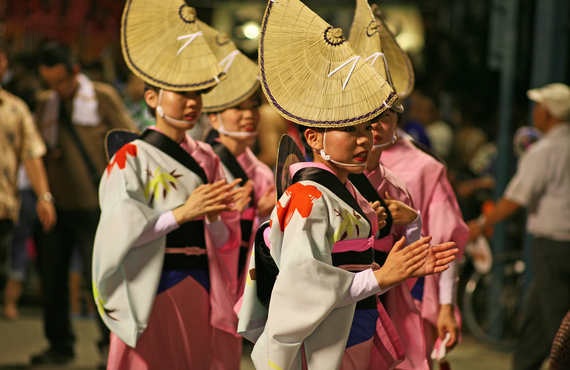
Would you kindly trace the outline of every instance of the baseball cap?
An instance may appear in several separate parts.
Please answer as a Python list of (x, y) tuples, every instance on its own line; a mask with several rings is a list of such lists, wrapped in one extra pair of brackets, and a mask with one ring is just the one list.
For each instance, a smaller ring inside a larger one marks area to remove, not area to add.
[(541, 103), (548, 112), (555, 118), (565, 120), (570, 119), (570, 88), (568, 85), (560, 83), (552, 83), (540, 88), (528, 90), (527, 95), (529, 99), (538, 103)]

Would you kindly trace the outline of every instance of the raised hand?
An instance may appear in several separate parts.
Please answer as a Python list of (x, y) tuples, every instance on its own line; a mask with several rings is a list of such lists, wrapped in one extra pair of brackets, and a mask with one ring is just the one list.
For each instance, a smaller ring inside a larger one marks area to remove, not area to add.
[(392, 217), (393, 223), (400, 226), (405, 226), (409, 224), (414, 221), (418, 217), (418, 213), (411, 207), (407, 205), (403, 202), (396, 199), (392, 198), (388, 192), (385, 192), (385, 202), (389, 210)]
[(386, 212), (385, 208), (380, 205), (382, 204), (378, 201), (373, 202), (375, 203), (370, 203), (375, 212), (376, 212), (378, 221), (378, 229), (381, 229), (386, 226), (387, 213)]
[(275, 186), (271, 186), (259, 199), (257, 203), (257, 209), (259, 217), (262, 218), (269, 216), (276, 204), (276, 190)]
[(394, 244), (383, 266), (378, 270), (374, 272), (379, 285), (383, 289), (400, 283), (408, 278), (423, 276), (444, 271), (449, 267), (448, 264), (455, 259), (455, 254), (459, 253), (457, 248), (450, 249), (456, 244), (452, 242), (444, 243), (430, 248), (429, 243), (431, 240), (431, 235), (420, 239), (404, 248), (405, 240), (405, 236)]
[(229, 210), (234, 210), (232, 194), (230, 190), (236, 185), (240, 183), (242, 179), (235, 179), (231, 184), (226, 184), (226, 180), (222, 179), (212, 184), (204, 184), (197, 187), (190, 195), (185, 204), (173, 210), (173, 214), (177, 223), (180, 225), (186, 222), (197, 219), (203, 216), (207, 216), (210, 222), (217, 220), (219, 213)]
[[(454, 242), (445, 242), (431, 247), (428, 249), (428, 253), (422, 265), (413, 273), (411, 277), (422, 277), (428, 275), (442, 272), (449, 268), (448, 264), (454, 260), (456, 254), (460, 251), (456, 248), (452, 248), (456, 245)], [(422, 238), (421, 240), (426, 238)]]
[(236, 208), (240, 213), (244, 211), (247, 206), (251, 201), (251, 197), (250, 196), (253, 189), (253, 182), (249, 179), (244, 185), (244, 186), (234, 189), (229, 193), (232, 198), (234, 203), (235, 210)]

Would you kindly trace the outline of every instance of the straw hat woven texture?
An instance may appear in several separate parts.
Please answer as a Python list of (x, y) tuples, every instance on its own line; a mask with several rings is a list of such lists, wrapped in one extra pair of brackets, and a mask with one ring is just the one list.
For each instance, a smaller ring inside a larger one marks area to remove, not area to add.
[(371, 9), (374, 16), (379, 27), (379, 33), (382, 45), (382, 51), (385, 55), (389, 67), (393, 85), (400, 98), (402, 99), (410, 95), (413, 90), (415, 81), (413, 67), (408, 55), (398, 44), (395, 36), (389, 29), (380, 10), (376, 4), (372, 4)]
[(380, 27), (376, 21), (367, 0), (356, 0), (356, 7), (353, 22), (351, 26), (350, 32), (348, 40), (350, 44), (354, 49), (356, 53), (360, 55), (380, 73), (384, 79), (390, 82), (390, 78), (386, 66), (384, 58), (378, 54), (382, 53), (382, 42), (380, 38)]
[(328, 128), (356, 125), (370, 120), (387, 109), (396, 99), (396, 95), (384, 78), (355, 52), (344, 37), (341, 29), (333, 28), (298, 0), (270, 0), (262, 22), (262, 30), (259, 49), (259, 62), (262, 88), (270, 103), (279, 113), (287, 119), (305, 126)]
[[(391, 69), (399, 66), (388, 65), (383, 49), (383, 41), (380, 36), (381, 28), (375, 19), (367, 0), (356, 0), (356, 6), (355, 13), (349, 36), (349, 42), (353, 47), (356, 53), (360, 55), (372, 66), (388, 81), (397, 94), (399, 92), (394, 86), (394, 82), (391, 77)], [(397, 112), (402, 113), (404, 110), (399, 99), (390, 107)]]
[(216, 85), (223, 76), (223, 72), (217, 60), (207, 44), (197, 23), (196, 11), (181, 0), (128, 0), (124, 9), (121, 26), (121, 42), (123, 55), (127, 65), (133, 73), (149, 84), (164, 89), (174, 91), (185, 91), (202, 90)]
[(214, 89), (206, 94), (202, 95), (203, 103), (202, 112), (218, 112), (238, 105), (247, 99), (256, 92), (259, 87), (259, 70), (258, 65), (238, 50), (236, 46), (227, 33), (218, 31), (203, 22), (198, 20), (198, 24), (204, 35), (206, 41), (216, 57), (227, 78), (223, 81)]

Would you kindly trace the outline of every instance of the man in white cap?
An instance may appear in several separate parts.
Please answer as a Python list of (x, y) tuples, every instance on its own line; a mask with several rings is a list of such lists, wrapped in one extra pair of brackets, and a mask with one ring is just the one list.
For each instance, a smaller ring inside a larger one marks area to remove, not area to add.
[(538, 369), (549, 353), (552, 342), (563, 318), (570, 308), (570, 216), (570, 87), (560, 83), (554, 83), (527, 92), (528, 98), (535, 102), (533, 117), (535, 127), (544, 133), (543, 138), (531, 147), (520, 159), (517, 171), (495, 208), (491, 213), (469, 223), (472, 239), (476, 238), (486, 227), (496, 224), (525, 206), (528, 210), (527, 231), (533, 235), (532, 256), (533, 281), (524, 307), (520, 338), (514, 357), (513, 368), (518, 370), (531, 369)]

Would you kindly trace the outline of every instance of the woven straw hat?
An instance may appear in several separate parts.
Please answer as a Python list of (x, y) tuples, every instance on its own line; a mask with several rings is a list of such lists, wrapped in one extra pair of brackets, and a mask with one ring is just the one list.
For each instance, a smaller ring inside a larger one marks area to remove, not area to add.
[(372, 119), (387, 109), (396, 100), (396, 95), (384, 78), (355, 52), (343, 36), (341, 29), (333, 28), (298, 0), (276, 0), (269, 2), (262, 22), (262, 29), (259, 50), (259, 62), (262, 89), (271, 105), (285, 118), (304, 126), (330, 128), (356, 125)]
[(198, 21), (199, 26), (203, 33), (206, 41), (214, 53), (227, 78), (223, 81), (214, 89), (206, 94), (202, 95), (203, 105), (202, 112), (218, 112), (238, 105), (246, 100), (256, 92), (260, 86), (259, 79), (259, 70), (257, 64), (240, 52), (228, 34), (224, 32), (220, 32), (201, 21)]
[[(402, 77), (402, 69), (407, 68), (398, 61), (400, 60), (388, 59), (387, 53), (388, 49), (393, 55), (394, 47), (398, 49), (407, 57), (406, 53), (400, 49), (395, 39), (388, 29), (383, 21), (378, 21), (374, 15), (367, 1), (368, 0), (357, 0), (356, 8), (354, 17), (350, 32), (349, 41), (356, 51), (382, 75), (391, 85), (401, 98), (403, 94), (397, 88), (402, 87), (402, 79), (398, 80), (399, 84), (397, 86), (393, 74)], [(399, 98), (391, 108), (400, 113), (404, 112)], [(413, 84), (413, 72), (412, 74), (412, 86)]]
[[(385, 55), (389, 67), (393, 85), (399, 96), (402, 99), (410, 95), (413, 90), (415, 81), (413, 67), (408, 55), (399, 45), (394, 34), (390, 31), (380, 10), (376, 4), (372, 4), (371, 9), (375, 19), (379, 27), (379, 33), (382, 44), (382, 51)], [(366, 2), (366, 0), (357, 0), (357, 2)]]
[(128, 0), (124, 9), (121, 26), (121, 42), (123, 55), (127, 65), (133, 73), (149, 84), (159, 88), (174, 91), (184, 91), (203, 90), (214, 86), (223, 78), (223, 73), (213, 53), (208, 46), (197, 23), (196, 11), (182, 0)]

